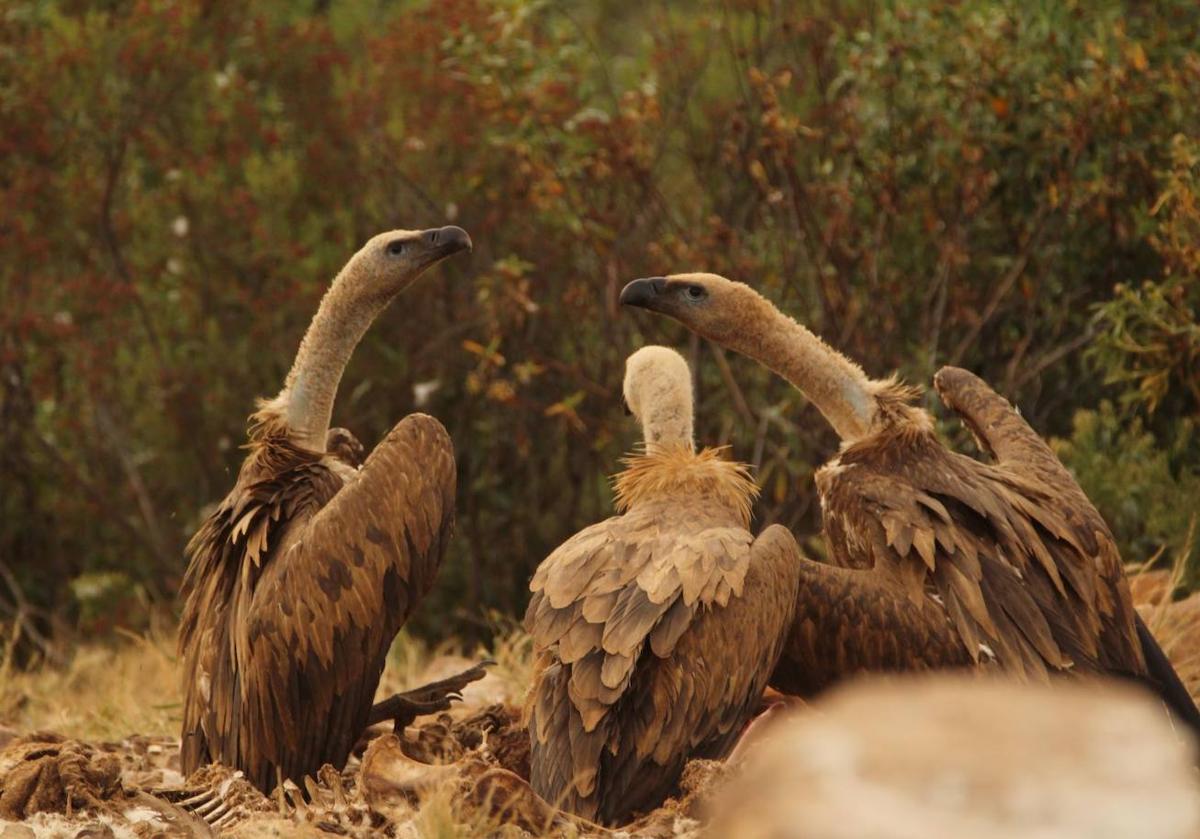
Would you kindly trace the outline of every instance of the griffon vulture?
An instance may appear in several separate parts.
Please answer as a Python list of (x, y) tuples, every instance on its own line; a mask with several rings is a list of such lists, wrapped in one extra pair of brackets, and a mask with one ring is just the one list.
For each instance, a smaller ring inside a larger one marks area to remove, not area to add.
[(453, 521), (456, 478), (452, 442), (435, 418), (416, 413), (401, 420), (363, 462), (361, 445), (348, 431), (328, 428), (336, 391), (348, 358), (376, 316), (429, 267), (472, 246), (467, 233), (456, 226), (424, 231), (394, 231), (373, 237), (342, 269), (321, 302), (278, 397), (260, 404), (250, 423), (248, 453), (233, 488), (189, 542), (179, 649), (184, 665), (182, 765), (185, 774), (212, 760), (241, 769), (256, 786), (268, 792), (281, 776), (299, 782), (327, 762), (341, 767), (367, 724), (391, 718), (401, 725), (419, 714), (444, 709), (459, 689), (483, 673), (479, 670), (371, 705), (391, 641), (434, 580)]
[(672, 316), (700, 335), (764, 364), (809, 397), (842, 438), (841, 452), (814, 475), (833, 567), (809, 563), (790, 637), (772, 684), (789, 692), (809, 694), (850, 673), (865, 670), (908, 670), (992, 664), (1034, 681), (1056, 673), (1101, 673), (1143, 680), (1183, 719), (1196, 726), (1200, 715), (1157, 643), (1135, 613), (1117, 547), (1105, 522), (1051, 450), (1007, 402), (971, 373), (947, 366), (933, 381), (944, 403), (957, 412), (995, 463), (985, 463), (948, 450), (935, 434), (931, 416), (915, 402), (920, 391), (892, 379), (875, 380), (746, 285), (707, 273), (634, 280), (621, 291), (620, 302)]
[(768, 527), (756, 540), (748, 531), (751, 504), (757, 488), (742, 465), (721, 459), (715, 449), (694, 451), (691, 376), (681, 355), (663, 347), (645, 347), (628, 358), (624, 390), (626, 403), (644, 427), (645, 452), (628, 457), (615, 482), (616, 506), (620, 514), (580, 531), (557, 549), (539, 566), (530, 585), (533, 595), (524, 619), (537, 651), (539, 671), (529, 699), (528, 727), (532, 745), (532, 786), (541, 796), (582, 817), (612, 824), (658, 805), (676, 784), (686, 759), (725, 756), (756, 706), (784, 642), (797, 596), (800, 551), (791, 533), (781, 526)]

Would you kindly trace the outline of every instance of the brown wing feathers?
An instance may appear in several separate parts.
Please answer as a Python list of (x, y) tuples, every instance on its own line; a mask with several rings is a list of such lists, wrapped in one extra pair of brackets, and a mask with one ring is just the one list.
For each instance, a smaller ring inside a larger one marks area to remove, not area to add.
[[(1102, 650), (1096, 644), (1104, 622), (1113, 618), (1109, 604), (1099, 596), (1095, 570), (1094, 534), (1074, 530), (1036, 483), (945, 450), (933, 436), (903, 439), (884, 433), (845, 451), (835, 466), (818, 473), (818, 486), (825, 500), (827, 530), (835, 557), (845, 564), (860, 567), (868, 556), (879, 574), (898, 580), (918, 569), (921, 585), (939, 596), (972, 658), (994, 655), (1001, 665), (1033, 677), (1072, 667), (1095, 670), (1125, 659), (1130, 649)], [(890, 470), (887, 449), (902, 449), (909, 456), (903, 473)], [(850, 521), (850, 528), (836, 526), (839, 521)]]
[(1038, 513), (1053, 504), (1068, 520), (1068, 527), (1054, 530), (1054, 535), (1071, 543), (1094, 562), (1071, 576), (1075, 592), (1086, 599), (1091, 582), (1102, 619), (1095, 628), (1096, 647), (1108, 672), (1145, 681), (1194, 732), (1200, 733), (1200, 712), (1152, 634), (1134, 611), (1118, 551), (1106, 523), (1061, 462), (1007, 401), (974, 374), (959, 368), (945, 367), (935, 375), (934, 384), (943, 401), (963, 418), (983, 450), (994, 456), (1001, 465), (1033, 473), (1056, 494), (1030, 510), (1044, 528), (1049, 524)]
[[(194, 677), (186, 687), (184, 765), (186, 772), (211, 759), (242, 768), (258, 787), (269, 790), (275, 783), (275, 768), (296, 781), (328, 762), (341, 765), (364, 727), (389, 644), (417, 602), (430, 587), (451, 526), (455, 480), (452, 444), (439, 422), (421, 414), (403, 420), (373, 452), (348, 486), (313, 457), (299, 457), (296, 465), (255, 480), (255, 465), (249, 464), (235, 490), (194, 540), (180, 643)], [(285, 453), (270, 452), (274, 468)]]
[(945, 403), (960, 412), (984, 450), (998, 458), (994, 466), (948, 451), (929, 430), (909, 427), (882, 430), (851, 446), (816, 476), (831, 555), (839, 570), (806, 564), (797, 618), (772, 683), (781, 689), (808, 694), (857, 671), (994, 664), (1027, 678), (1043, 679), (1054, 673), (1132, 674), (1149, 682), (1184, 721), (1200, 723), (1200, 715), (1148, 632), (1137, 625), (1119, 555), (1105, 523), (1049, 448), (1004, 399), (968, 372), (946, 368), (935, 381)]
[(972, 666), (974, 662), (943, 608), (922, 592), (913, 600), (900, 589), (878, 579), (873, 572), (834, 567), (801, 559), (801, 573), (795, 618), (786, 637), (786, 645), (770, 684), (782, 692), (809, 697), (852, 675), (868, 672), (902, 672)]
[(670, 493), (661, 501), (643, 493), (625, 514), (585, 529), (558, 548), (535, 572), (526, 622), (543, 662), (529, 701), (533, 787), (543, 796), (583, 816), (608, 823), (621, 822), (636, 810), (654, 807), (671, 791), (688, 756), (722, 756), (754, 707), (780, 650), (796, 599), (799, 554), (793, 538), (782, 528), (772, 528), (755, 542), (741, 523), (742, 507), (714, 501), (721, 493), (701, 493), (701, 499)]

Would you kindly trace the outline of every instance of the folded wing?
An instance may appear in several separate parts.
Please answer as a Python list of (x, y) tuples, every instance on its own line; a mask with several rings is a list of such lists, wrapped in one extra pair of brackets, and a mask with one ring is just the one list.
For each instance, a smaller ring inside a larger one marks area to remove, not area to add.
[(424, 415), (413, 415), (400, 422), (374, 450), (355, 477), (320, 508), (280, 529), (271, 529), (270, 520), (285, 518), (287, 498), (257, 510), (245, 528), (233, 528), (254, 540), (260, 518), (267, 552), (254, 560), (241, 556), (241, 579), (234, 587), (226, 616), (215, 615), (208, 623), (226, 622), (211, 632), (202, 626), (188, 636), (209, 640), (206, 665), (208, 701), (190, 689), (185, 716), (198, 716), (209, 757), (241, 768), (261, 789), (271, 789), (278, 773), (297, 781), (326, 762), (341, 766), (363, 729), (392, 639), (432, 584), (453, 523), (455, 475), (452, 443), (439, 421)]
[[(1142, 679), (1195, 731), (1200, 731), (1200, 713), (1155, 638), (1133, 609), (1118, 550), (1106, 522), (1052, 450), (1008, 402), (974, 374), (960, 368), (944, 367), (934, 377), (934, 386), (945, 404), (956, 412), (972, 432), (981, 447), (1007, 469), (1034, 476), (1053, 489), (1056, 502), (1074, 529), (1095, 534), (1098, 549), (1094, 553), (1098, 589), (1112, 601), (1111, 617), (1101, 623), (1101, 647), (1126, 651), (1115, 659), (1112, 673)], [(1140, 657), (1127, 651), (1131, 647), (1140, 652)]]
[(774, 526), (755, 542), (745, 530), (732, 527), (699, 528), (687, 535), (663, 526), (662, 510), (634, 511), (583, 530), (553, 553), (535, 574), (526, 624), (545, 657), (529, 703), (534, 786), (543, 796), (585, 816), (612, 823), (643, 807), (655, 806), (670, 790), (688, 756), (723, 756), (756, 704), (780, 651), (796, 600), (798, 547), (786, 529)]

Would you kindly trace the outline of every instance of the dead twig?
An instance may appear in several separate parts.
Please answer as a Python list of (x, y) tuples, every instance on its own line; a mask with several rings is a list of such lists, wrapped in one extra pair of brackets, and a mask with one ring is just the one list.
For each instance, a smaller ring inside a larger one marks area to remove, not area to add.
[(981, 315), (960, 341), (950, 355), (949, 366), (958, 366), (969, 348), (974, 345), (983, 329), (994, 316), (1002, 303), (1022, 276), (1046, 226), (1050, 208), (1048, 203), (1042, 202), (1031, 224), (1030, 231), (1022, 244), (1017, 257), (996, 286)]
[(724, 349), (712, 342), (707, 342), (711, 350), (722, 379), (733, 401), (735, 409), (748, 426), (754, 426), (759, 424), (758, 419), (748, 403), (730, 368)]
[(98, 399), (93, 399), (93, 409), (95, 413), (98, 428), (107, 440), (109, 448), (115, 454), (120, 465), (125, 474), (147, 532), (147, 542), (152, 547), (156, 559), (164, 568), (174, 563), (174, 557), (166, 548), (166, 542), (156, 509), (139, 470), (106, 406)]
[[(64, 658), (54, 649), (49, 638), (41, 632), (31, 618), (36, 615), (43, 613), (28, 602), (21, 587), (13, 574), (4, 561), (0, 560), (0, 577), (8, 588), (12, 603), (9, 608), (13, 614), (14, 623), (31, 642), (36, 645), (46, 660), (55, 664), (61, 664)], [(14, 632), (13, 646), (15, 647), (16, 637)]]

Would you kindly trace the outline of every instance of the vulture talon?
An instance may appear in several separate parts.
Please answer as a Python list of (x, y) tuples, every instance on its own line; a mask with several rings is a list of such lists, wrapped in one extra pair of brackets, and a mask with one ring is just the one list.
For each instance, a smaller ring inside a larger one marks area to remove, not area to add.
[(483, 678), (487, 672), (486, 668), (496, 662), (489, 659), (449, 678), (428, 684), (407, 692), (395, 694), (372, 707), (368, 725), (372, 725), (388, 720), (393, 720), (395, 731), (399, 732), (414, 722), (416, 718), (449, 710), (453, 701), (462, 701), (464, 688), (469, 684)]

